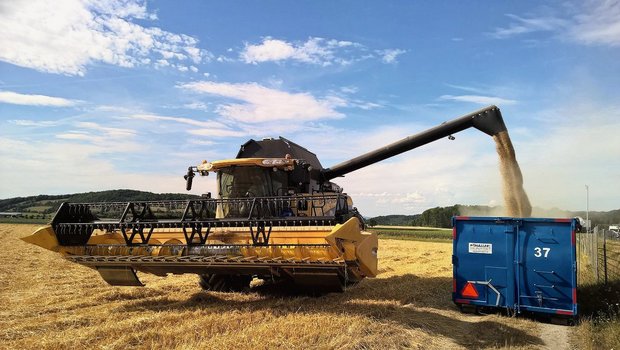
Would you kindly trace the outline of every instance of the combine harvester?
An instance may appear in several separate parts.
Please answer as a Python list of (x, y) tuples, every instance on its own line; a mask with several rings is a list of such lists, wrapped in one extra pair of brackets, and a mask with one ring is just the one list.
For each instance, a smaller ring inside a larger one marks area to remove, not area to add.
[(247, 141), (234, 159), (208, 162), (189, 168), (186, 177), (188, 191), (196, 174), (217, 176), (218, 199), (207, 197), (193, 200), (90, 203), (63, 203), (50, 224), (21, 239), (59, 253), (70, 261), (96, 269), (104, 280), (112, 285), (142, 286), (135, 271), (159, 275), (192, 273), (200, 275), (200, 284), (204, 289), (219, 291), (246, 291), (253, 277), (310, 292), (340, 291), (366, 277), (376, 277), (378, 240), (376, 234), (364, 231), (365, 227), (362, 217), (353, 206), (352, 200), (332, 179), (445, 137), (453, 139), (452, 134), (473, 127), (493, 137), (506, 129), (498, 107), (490, 106), (328, 168), (323, 168), (315, 154), (284, 138)]

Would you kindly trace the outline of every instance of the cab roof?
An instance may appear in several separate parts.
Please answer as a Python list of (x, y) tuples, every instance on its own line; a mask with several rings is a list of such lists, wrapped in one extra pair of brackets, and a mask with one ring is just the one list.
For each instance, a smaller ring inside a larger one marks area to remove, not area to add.
[(322, 170), (323, 168), (316, 155), (305, 148), (289, 140), (282, 137), (277, 138), (279, 139), (269, 138), (258, 141), (251, 139), (241, 146), (236, 158), (284, 158), (287, 153), (294, 159), (301, 159), (312, 166), (315, 169)]

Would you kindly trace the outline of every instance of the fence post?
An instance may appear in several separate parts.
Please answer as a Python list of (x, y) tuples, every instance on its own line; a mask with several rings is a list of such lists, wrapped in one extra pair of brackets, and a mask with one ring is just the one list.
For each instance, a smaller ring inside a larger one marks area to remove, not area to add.
[[(590, 249), (589, 247), (590, 253), (590, 265), (592, 265), (592, 268), (597, 269), (595, 268), (596, 264), (596, 259), (597, 257), (594, 243), (596, 239), (596, 235), (594, 232), (590, 233)], [(599, 229), (597, 225), (594, 229), (595, 230)]]
[(606, 286), (608, 283), (607, 264), (606, 240), (606, 236), (604, 234), (603, 237), (603, 255), (604, 273), (604, 282)]
[[(599, 277), (598, 270), (598, 260), (599, 262), (598, 255), (599, 250), (598, 247), (598, 240), (599, 233), (598, 235), (599, 230), (597, 225), (595, 228), (595, 230), (596, 234), (594, 235), (595, 243), (594, 251), (595, 261), (595, 270), (597, 282), (597, 284), (599, 280), (598, 275)], [(604, 229), (602, 232), (603, 232), (604, 235)]]

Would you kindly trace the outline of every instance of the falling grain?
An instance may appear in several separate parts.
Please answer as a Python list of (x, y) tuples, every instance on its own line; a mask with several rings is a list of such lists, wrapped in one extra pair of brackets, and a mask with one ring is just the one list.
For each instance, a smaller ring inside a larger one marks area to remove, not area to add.
[(507, 131), (503, 131), (493, 136), (499, 157), (500, 165), (500, 172), (502, 177), (503, 193), (506, 209), (506, 215), (513, 217), (531, 217), (532, 208), (529, 199), (523, 187), (523, 177), (518, 163), (516, 159), (515, 152), (511, 140)]

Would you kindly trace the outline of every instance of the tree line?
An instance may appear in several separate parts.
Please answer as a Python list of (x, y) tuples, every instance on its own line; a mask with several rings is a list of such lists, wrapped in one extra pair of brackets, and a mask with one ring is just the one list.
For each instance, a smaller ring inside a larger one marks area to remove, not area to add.
[[(405, 226), (418, 226), (448, 228), (452, 227), (451, 220), (453, 216), (502, 216), (503, 211), (503, 207), (496, 207), (473, 205), (455, 205), (451, 206), (430, 208), (420, 214), (410, 215), (393, 215), (379, 216), (371, 218), (367, 221), (371, 226), (376, 225)], [(592, 227), (599, 225), (620, 224), (620, 209), (608, 211), (589, 211), (589, 217), (592, 222)], [(534, 217), (544, 217), (567, 218), (580, 217), (586, 219), (586, 211), (566, 211), (555, 208), (549, 209), (534, 208)]]
[(43, 214), (50, 214), (56, 212), (62, 202), (84, 203), (95, 202), (113, 202), (136, 201), (182, 200), (196, 198), (200, 197), (196, 195), (176, 193), (164, 193), (160, 194), (149, 192), (133, 190), (122, 189), (118, 190), (114, 190), (90, 192), (73, 194), (57, 195), (41, 195), (25, 197), (18, 197), (0, 200), (0, 212), (27, 212), (28, 208), (36, 206), (41, 208), (42, 206), (49, 207), (37, 212)]

